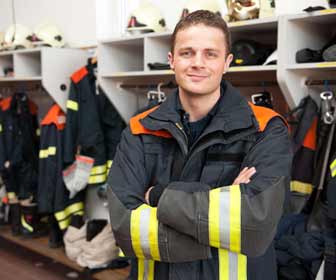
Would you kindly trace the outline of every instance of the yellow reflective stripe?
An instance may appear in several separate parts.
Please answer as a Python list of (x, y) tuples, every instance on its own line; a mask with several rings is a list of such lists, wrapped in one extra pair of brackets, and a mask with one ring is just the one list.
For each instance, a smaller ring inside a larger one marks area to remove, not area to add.
[(119, 247), (119, 255), (118, 253), (119, 257), (125, 257), (125, 255), (121, 249)]
[(144, 256), (143, 251), (141, 246), (140, 229), (140, 223), (141, 209), (143, 209), (144, 204), (141, 205), (141, 206), (131, 212), (131, 223), (130, 228), (131, 226), (131, 232), (132, 246), (135, 253), (138, 258), (140, 258), (144, 259)]
[(336, 159), (331, 163), (330, 168), (331, 169), (332, 169), (336, 167)]
[(8, 199), (12, 200), (10, 199), (15, 199), (16, 198), (16, 194), (13, 192), (9, 192), (7, 193)]
[(72, 100), (68, 100), (66, 106), (67, 104), (67, 108), (75, 111), (78, 111), (78, 103)]
[(313, 188), (312, 184), (305, 183), (298, 181), (291, 181), (290, 186), (291, 193), (292, 192), (296, 192), (304, 194), (311, 194), (313, 189)]
[(90, 176), (89, 179), (88, 183), (90, 184), (94, 184), (101, 183), (105, 182), (107, 177), (106, 172), (105, 174), (99, 175)]
[(336, 175), (336, 170), (335, 168), (332, 172), (332, 177), (335, 177)]
[(105, 163), (104, 165), (96, 166), (94, 166), (91, 170), (90, 176), (94, 175), (99, 174), (105, 173), (107, 168)]
[(57, 151), (55, 146), (51, 146), (46, 149), (40, 150), (39, 154), (39, 158), (44, 159), (44, 158), (48, 158), (48, 156), (52, 156), (56, 155), (56, 151)]
[(149, 265), (148, 280), (154, 280), (154, 261), (150, 260), (147, 262), (149, 262), (148, 267)]
[(39, 154), (39, 158), (43, 159), (48, 157), (48, 149), (44, 150), (40, 150)]
[(59, 226), (60, 229), (63, 230), (67, 228), (70, 224), (70, 221), (71, 217), (69, 217), (66, 219), (58, 222)]
[(132, 247), (134, 251), (136, 256), (140, 259), (152, 259), (160, 261), (160, 255), (158, 241), (158, 230), (157, 209), (145, 204), (143, 204), (131, 212), (131, 216), (130, 225), (131, 233)]
[(246, 280), (247, 278), (247, 257), (245, 255), (239, 254), (238, 255), (238, 280)]
[(150, 260), (138, 259), (138, 280), (154, 280), (154, 268), (155, 264), (154, 261)]
[(65, 209), (62, 211), (58, 211), (60, 212), (55, 213), (55, 216), (58, 221), (62, 220), (66, 218), (70, 215), (74, 213), (84, 209), (84, 205), (83, 202), (77, 202), (79, 203), (75, 203), (69, 206)]
[(219, 232), (220, 226), (219, 210), (220, 194), (220, 188), (216, 188), (218, 189), (214, 189), (209, 192), (209, 244), (214, 247), (219, 248), (220, 246), (220, 230)]
[(219, 279), (222, 280), (230, 280), (229, 277), (229, 251), (225, 249), (220, 249), (218, 250), (219, 260)]
[(107, 167), (110, 168), (111, 168), (113, 161), (114, 160), (108, 160), (107, 163)]
[(2, 124), (0, 124), (0, 132), (2, 132), (3, 131)]
[(40, 128), (36, 129), (36, 135), (39, 136), (40, 136), (40, 129), (38, 129)]
[(50, 146), (48, 149), (48, 155), (56, 155), (56, 147), (54, 146)]
[(230, 251), (237, 252), (238, 254), (241, 250), (241, 199), (240, 186), (238, 185), (232, 185), (230, 188)]
[(330, 164), (331, 176), (334, 177), (336, 176), (336, 159)]
[(158, 227), (157, 212), (157, 208), (155, 208), (151, 207), (150, 212), (149, 232), (149, 238), (150, 252), (154, 260), (156, 260), (160, 261), (160, 256), (158, 244)]
[(22, 215), (21, 218), (21, 222), (22, 226), (28, 230), (29, 232), (33, 232), (33, 227), (26, 222), (24, 218), (24, 215)]
[(143, 259), (138, 259), (138, 280), (145, 280), (144, 276), (144, 272), (145, 260)]

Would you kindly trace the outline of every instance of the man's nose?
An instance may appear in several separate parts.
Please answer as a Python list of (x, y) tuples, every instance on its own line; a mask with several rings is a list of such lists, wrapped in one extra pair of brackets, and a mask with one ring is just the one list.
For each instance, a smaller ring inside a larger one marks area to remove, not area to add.
[(204, 65), (204, 60), (203, 56), (201, 52), (197, 52), (194, 57), (192, 62), (192, 66), (197, 67), (203, 67)]

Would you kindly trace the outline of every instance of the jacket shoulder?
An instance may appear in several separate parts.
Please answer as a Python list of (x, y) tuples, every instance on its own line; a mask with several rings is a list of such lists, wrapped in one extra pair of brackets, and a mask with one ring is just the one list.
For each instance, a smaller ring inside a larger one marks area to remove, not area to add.
[(259, 106), (257, 106), (249, 102), (249, 105), (258, 123), (259, 127), (259, 131), (264, 131), (269, 122), (274, 118), (278, 117), (282, 119), (282, 120), (288, 128), (288, 125), (286, 121), (280, 114), (276, 112), (271, 109), (265, 107)]
[(63, 130), (65, 126), (65, 115), (61, 109), (58, 105), (53, 105), (43, 120), (42, 119), (41, 125), (44, 126), (53, 124), (56, 125), (57, 129), (59, 130)]
[(141, 124), (141, 120), (148, 116), (151, 112), (155, 111), (159, 106), (156, 106), (152, 108), (135, 116), (130, 119), (130, 130), (133, 135), (137, 135), (146, 134), (157, 136), (165, 138), (172, 138), (171, 134), (167, 131), (163, 130), (151, 130), (146, 128)]
[(77, 84), (78, 83), (88, 74), (88, 72), (85, 66), (81, 68), (71, 75), (71, 80), (75, 83)]
[(5, 111), (9, 109), (10, 107), (11, 102), (12, 98), (13, 97), (8, 97), (4, 99), (0, 102), (0, 106), (1, 110)]

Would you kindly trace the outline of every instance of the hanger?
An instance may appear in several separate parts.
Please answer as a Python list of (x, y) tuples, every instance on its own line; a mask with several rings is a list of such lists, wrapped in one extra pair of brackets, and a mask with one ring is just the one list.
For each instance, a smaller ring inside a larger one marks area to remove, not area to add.
[(161, 103), (165, 101), (166, 99), (166, 95), (162, 90), (161, 92), (161, 87), (165, 84), (163, 83), (159, 83), (157, 86), (157, 90), (149, 90), (147, 94), (148, 101), (149, 100), (157, 99), (158, 103)]

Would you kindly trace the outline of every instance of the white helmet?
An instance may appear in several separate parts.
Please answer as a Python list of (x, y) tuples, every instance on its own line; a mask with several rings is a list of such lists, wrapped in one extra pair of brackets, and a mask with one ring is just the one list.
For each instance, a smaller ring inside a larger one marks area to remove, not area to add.
[(8, 27), (8, 28), (5, 33), (4, 42), (4, 49), (9, 49), (32, 48), (33, 46), (30, 40), (32, 34), (31, 30), (27, 27), (23, 25), (19, 24), (13, 24)]
[(0, 32), (0, 51), (3, 50), (4, 38), (4, 32)]
[(277, 64), (278, 56), (277, 50), (276, 50), (268, 56), (266, 60), (263, 64), (264, 65), (268, 65)]
[(64, 47), (65, 44), (62, 33), (58, 27), (56, 25), (48, 23), (44, 23), (39, 25), (34, 29), (34, 32), (32, 40), (34, 45), (37, 46), (41, 45), (60, 48), (60, 47)]
[(147, 1), (143, 1), (138, 8), (133, 11), (130, 16), (127, 29), (130, 33), (134, 33), (157, 32), (161, 32), (166, 30), (166, 24), (164, 18), (163, 18), (159, 9), (151, 3)]
[(181, 18), (183, 18), (187, 16), (189, 14), (195, 11), (200, 10), (207, 10), (212, 12), (215, 13), (221, 14), (221, 10), (218, 0), (188, 0), (186, 3), (182, 12)]
[(260, 6), (259, 0), (229, 0), (229, 12), (231, 20), (236, 21), (246, 20), (251, 19), (258, 18), (259, 14)]

